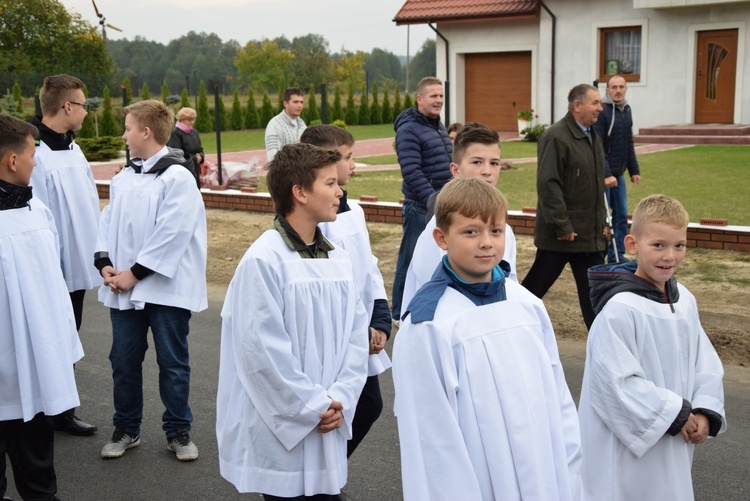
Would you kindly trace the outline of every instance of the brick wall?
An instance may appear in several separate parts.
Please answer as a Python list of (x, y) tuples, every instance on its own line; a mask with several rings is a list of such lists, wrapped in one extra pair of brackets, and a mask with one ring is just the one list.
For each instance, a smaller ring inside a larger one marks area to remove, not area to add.
[[(688, 247), (719, 249), (750, 252), (750, 227), (740, 226), (713, 226), (691, 222), (688, 228)], [(246, 193), (233, 190), (215, 191), (203, 189), (202, 193), (206, 208), (245, 210), (259, 212), (273, 212), (273, 206), (268, 193)], [(401, 224), (401, 204), (392, 202), (378, 202), (375, 197), (363, 197), (370, 201), (360, 200), (360, 204), (368, 221)], [(517, 235), (533, 235), (535, 219), (533, 208), (526, 208), (522, 211), (509, 211), (508, 222)], [(97, 187), (100, 198), (109, 198), (109, 181), (97, 181)]]

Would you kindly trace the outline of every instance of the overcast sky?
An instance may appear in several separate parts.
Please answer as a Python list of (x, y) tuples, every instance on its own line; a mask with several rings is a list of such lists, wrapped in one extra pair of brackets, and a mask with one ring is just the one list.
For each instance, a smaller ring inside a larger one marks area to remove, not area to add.
[[(350, 51), (362, 50), (368, 52), (377, 47), (390, 51), (397, 55), (407, 55), (407, 30), (405, 26), (397, 27), (392, 20), (406, 0), (99, 0), (94, 1), (108, 23), (122, 29), (122, 34), (108, 28), (107, 35), (112, 39), (125, 37), (131, 41), (136, 35), (165, 44), (191, 31), (215, 33), (224, 41), (234, 39), (244, 46), (249, 40), (285, 36), (291, 41), (294, 37), (313, 33), (323, 35), (329, 42), (331, 52), (339, 52), (343, 47)], [(79, 12), (86, 21), (99, 25), (91, 0), (60, 0), (69, 12)], [(434, 32), (425, 25), (411, 26), (410, 49), (412, 57), (427, 38), (434, 38)]]

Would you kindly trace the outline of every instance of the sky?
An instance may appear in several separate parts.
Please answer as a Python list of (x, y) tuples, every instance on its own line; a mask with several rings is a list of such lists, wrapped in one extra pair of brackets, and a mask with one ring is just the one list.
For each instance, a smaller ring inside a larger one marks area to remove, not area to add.
[[(285, 35), (290, 41), (295, 37), (313, 33), (322, 35), (328, 40), (331, 53), (340, 52), (342, 48), (354, 52), (360, 50), (369, 52), (374, 48), (380, 48), (401, 55), (407, 55), (407, 26), (397, 27), (392, 20), (406, 0), (99, 0), (95, 0), (100, 13), (105, 16), (107, 22), (123, 30), (122, 34), (108, 28), (107, 35), (109, 39), (126, 38), (131, 40), (138, 36), (165, 44), (191, 31), (215, 33), (225, 42), (234, 39), (243, 47), (248, 41)], [(97, 26), (99, 22), (91, 0), (58, 0), (71, 12), (80, 13), (84, 19)], [(427, 39), (436, 37), (427, 25), (415, 25), (410, 28), (410, 53), (412, 57)]]

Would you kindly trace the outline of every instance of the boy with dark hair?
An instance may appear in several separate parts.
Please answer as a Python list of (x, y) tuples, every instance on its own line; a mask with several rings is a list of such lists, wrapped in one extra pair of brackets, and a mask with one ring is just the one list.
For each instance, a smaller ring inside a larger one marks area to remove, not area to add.
[(261, 492), (265, 499), (335, 500), (347, 478), (346, 446), (352, 435), (352, 419), (367, 373), (368, 317), (357, 290), (351, 261), (345, 250), (336, 248), (323, 236), (318, 223), (335, 221), (342, 192), (338, 185), (337, 164), (341, 159), (340, 153), (306, 144), (285, 145), (268, 166), (267, 183), (276, 214), (275, 224), (252, 244), (241, 261), (230, 284), (224, 303), (216, 426), (221, 474), (241, 492)]
[[(36, 198), (43, 202), (54, 216), (57, 229), (61, 257), (60, 263), (67, 286), (76, 321), (76, 327), (80, 331), (85, 291), (101, 284), (101, 279), (91, 260), (96, 242), (100, 211), (98, 193), (90, 166), (79, 146), (75, 142), (75, 132), (81, 129), (88, 110), (81, 80), (71, 75), (62, 74), (45, 77), (39, 94), (42, 116), (33, 118), (30, 122), (40, 130), (40, 140), (35, 152), (36, 167), (32, 173), (31, 184)], [(81, 420), (74, 413), (75, 409), (70, 409), (52, 418), (54, 428), (75, 435), (92, 435), (98, 428)]]
[(302, 91), (297, 88), (287, 88), (283, 95), (283, 110), (270, 121), (266, 127), (265, 134), (265, 144), (267, 156), (267, 161), (271, 161), (279, 149), (288, 144), (294, 144), (299, 142), (301, 135), (306, 128), (306, 124), (300, 116), (302, 112), (304, 103), (304, 96)]
[(405, 312), (393, 351), (393, 376), (396, 393), (394, 409), (398, 422), (404, 495), (405, 501), (441, 499), (491, 500), (499, 499), (580, 500), (580, 434), (575, 406), (565, 381), (552, 326), (542, 302), (517, 283), (507, 280), (499, 264), (504, 254), (507, 201), (497, 189), (476, 178), (451, 180), (437, 197), (435, 241), (447, 253), (431, 280), (418, 292)]
[(142, 365), (147, 348), (147, 333), (151, 328), (159, 367), (159, 390), (165, 409), (162, 427), (166, 434), (168, 447), (182, 461), (197, 459), (199, 451), (188, 435), (193, 417), (189, 405), (190, 368), (187, 337), (191, 312), (199, 312), (207, 307), (205, 272), (207, 252), (206, 222), (204, 204), (191, 173), (183, 167), (184, 157), (181, 151), (166, 147), (174, 120), (173, 113), (159, 100), (147, 100), (132, 104), (122, 110), (125, 117), (124, 140), (136, 158), (113, 178), (110, 189), (110, 203), (102, 213), (95, 263), (104, 278), (104, 286), (99, 289), (99, 300), (110, 308), (113, 336), (110, 358), (113, 371), (115, 413), (113, 419), (115, 429), (111, 441), (102, 448), (101, 455), (105, 458), (118, 458), (129, 448), (138, 446), (143, 410)]
[[(344, 188), (335, 222), (324, 222), (319, 225), (324, 236), (330, 240), (334, 246), (345, 249), (353, 263), (354, 276), (361, 298), (370, 318), (370, 355), (368, 359), (368, 377), (358, 401), (353, 423), (352, 439), (347, 443), (347, 458), (352, 454), (382, 412), (383, 402), (377, 376), (392, 366), (384, 348), (391, 331), (391, 319), (387, 296), (382, 275), (377, 265), (378, 261), (372, 252), (364, 212), (357, 202), (347, 199), (347, 193)], [(352, 153), (354, 138), (347, 130), (331, 125), (316, 125), (306, 129), (301, 138), (301, 142), (329, 149), (338, 150), (342, 157), (337, 164), (337, 177), (340, 188), (347, 185), (355, 169)]]
[(25, 500), (56, 500), (57, 485), (54, 464), (54, 431), (44, 414), (55, 415), (80, 404), (72, 366), (83, 354), (67, 289), (60, 267), (60, 257), (53, 216), (43, 203), (33, 197), (29, 183), (34, 165), (35, 139), (40, 135), (34, 126), (11, 116), (0, 114), (0, 334), (0, 475), (0, 497), (5, 495), (5, 452), (9, 456), (18, 493)]
[(688, 214), (678, 201), (664, 195), (652, 195), (641, 200), (634, 210), (631, 232), (624, 240), (628, 252), (636, 257), (638, 261), (596, 266), (589, 271), (592, 303), (597, 314), (589, 334), (580, 405), (580, 416), (584, 454), (582, 473), (587, 499), (639, 500), (644, 499), (693, 499), (691, 468), (695, 445), (726, 430), (723, 387), (723, 366), (701, 325), (694, 296), (673, 277), (686, 254)]
[[(456, 137), (453, 148), (453, 162), (449, 165), (454, 178), (468, 178), (475, 177), (483, 180), (492, 186), (496, 186), (501, 168), (501, 150), (498, 133), (479, 123), (472, 122), (466, 124)], [(420, 235), (414, 250), (413, 258), (407, 271), (402, 300), (402, 304), (407, 307), (419, 288), (429, 281), (445, 252), (438, 247), (433, 237), (433, 232), (436, 226), (434, 210), (436, 194), (428, 200), (427, 214), (428, 219), (425, 229)], [(506, 223), (505, 234), (505, 253), (502, 260), (508, 265), (508, 277), (517, 282), (516, 263), (516, 240), (511, 226)]]

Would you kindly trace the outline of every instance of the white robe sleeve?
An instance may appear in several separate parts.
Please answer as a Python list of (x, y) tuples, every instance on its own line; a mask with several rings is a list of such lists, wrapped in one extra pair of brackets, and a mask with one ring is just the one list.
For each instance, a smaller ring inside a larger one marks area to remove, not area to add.
[(592, 409), (624, 446), (636, 457), (641, 457), (664, 436), (683, 406), (683, 398), (669, 389), (657, 386), (647, 376), (640, 364), (638, 355), (637, 322), (632, 319), (632, 313), (629, 309), (611, 301), (599, 314), (589, 334), (587, 352)]
[(393, 355), (393, 376), (396, 393), (394, 409), (397, 416), (401, 456), (404, 500), (473, 499), (482, 499), (482, 493), (458, 421), (457, 394), (459, 390), (456, 364), (452, 353), (450, 339), (430, 328), (430, 322), (413, 325), (407, 318), (396, 338)]

